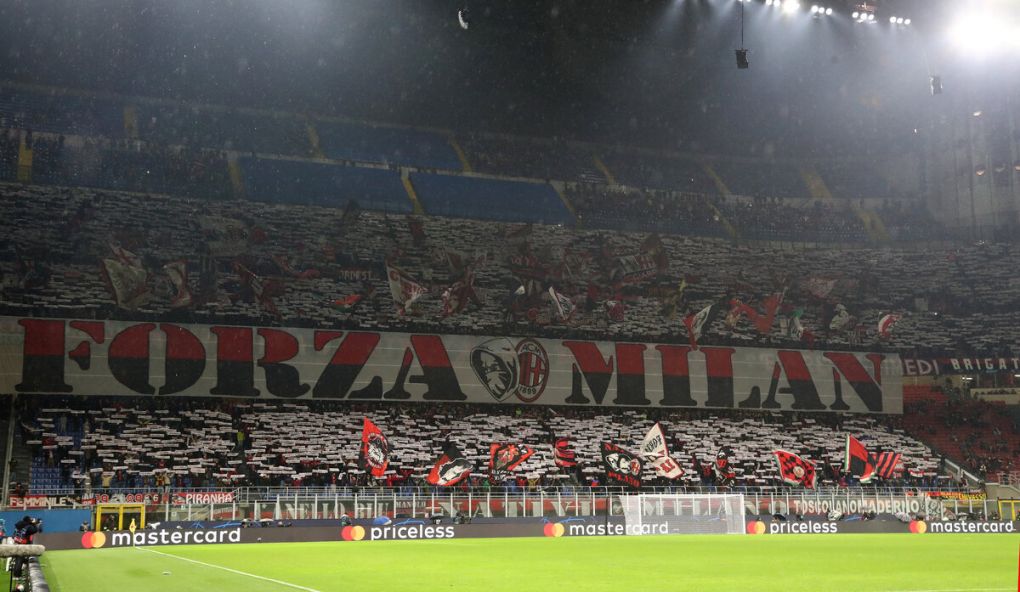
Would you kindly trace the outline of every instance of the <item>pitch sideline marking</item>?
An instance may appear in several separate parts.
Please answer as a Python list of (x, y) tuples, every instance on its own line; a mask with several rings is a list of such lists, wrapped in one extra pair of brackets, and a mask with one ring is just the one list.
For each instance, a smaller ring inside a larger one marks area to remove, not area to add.
[(161, 552), (152, 549), (141, 547), (134, 547), (137, 549), (160, 555), (177, 559), (184, 561), (241, 575), (273, 583), (308, 592), (321, 592), (321, 591), (311, 588), (245, 572), (222, 566), (203, 562), (189, 558)]
[(1012, 588), (956, 588), (958, 589), (916, 590), (912, 589), (902, 590), (890, 590), (885, 592), (1008, 592), (1012, 590)]

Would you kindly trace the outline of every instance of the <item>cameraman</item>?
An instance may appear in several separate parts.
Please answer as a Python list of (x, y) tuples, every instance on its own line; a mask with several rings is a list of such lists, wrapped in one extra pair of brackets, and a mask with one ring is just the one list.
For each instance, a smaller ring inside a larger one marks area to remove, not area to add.
[[(42, 532), (42, 520), (25, 515), (22, 520), (18, 521), (15, 525), (15, 531), (13, 535), (14, 544), (19, 545), (32, 545), (35, 534)], [(17, 556), (12, 563), (11, 571), (15, 577), (21, 577), (24, 565), (28, 562), (28, 557), (22, 556)]]

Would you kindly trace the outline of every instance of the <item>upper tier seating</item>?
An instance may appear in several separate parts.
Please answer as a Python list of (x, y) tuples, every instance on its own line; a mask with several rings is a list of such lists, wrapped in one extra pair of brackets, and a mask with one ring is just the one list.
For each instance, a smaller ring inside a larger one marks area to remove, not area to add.
[(485, 220), (522, 221), (522, 212), (527, 212), (528, 220), (546, 224), (573, 225), (571, 215), (553, 188), (546, 183), (529, 183), (483, 178), (420, 173), (412, 173), (410, 177), (422, 205), (429, 214), (444, 216), (460, 216)]
[[(759, 335), (746, 319), (728, 327), (723, 314), (705, 331), (702, 342), (761, 345), (1005, 354), (1017, 341), (1020, 324), (1020, 286), (1012, 278), (1020, 247), (984, 243), (938, 251), (900, 248), (837, 250), (739, 246), (718, 239), (582, 230), (543, 225), (529, 226), (438, 217), (408, 217), (347, 209), (240, 201), (193, 200), (80, 189), (0, 185), (0, 272), (3, 278), (0, 308), (4, 313), (67, 317), (190, 319), (194, 322), (274, 323), (483, 334), (573, 334), (653, 341), (687, 341), (682, 317), (715, 302), (737, 298), (754, 303), (786, 287), (784, 302), (770, 335)], [(134, 310), (118, 309), (97, 270), (100, 260), (111, 256), (110, 243), (118, 243), (143, 258), (152, 298)], [(390, 294), (382, 262), (388, 257), (431, 290), (418, 303), (418, 314), (400, 316)], [(477, 258), (475, 287), (481, 305), (471, 304), (461, 313), (443, 317), (441, 293), (460, 273), (449, 261)], [(185, 260), (194, 301), (188, 310), (173, 310), (163, 264)], [(237, 261), (276, 286), (275, 312), (257, 301), (232, 266)], [(510, 257), (520, 255), (526, 269), (539, 273), (538, 294), (523, 302), (511, 296), (526, 280), (515, 276)], [(574, 299), (577, 309), (569, 322), (558, 321), (544, 292), (550, 284)], [(660, 250), (666, 257), (646, 259), (637, 275), (626, 276), (620, 258)], [(903, 315), (888, 339), (878, 339), (876, 327), (880, 315), (892, 311)], [(843, 330), (828, 330), (836, 304), (843, 304), (853, 319)], [(340, 312), (332, 303), (357, 293), (365, 297), (353, 312)], [(806, 333), (798, 340), (784, 329), (797, 310)], [(610, 300), (624, 302), (623, 316), (611, 319), (604, 306)], [(369, 278), (351, 277), (350, 271), (368, 272)], [(686, 277), (686, 288), (678, 300), (678, 286)], [(316, 270), (319, 274), (300, 277), (301, 270)]]
[(618, 150), (609, 152), (602, 157), (606, 165), (613, 174), (618, 183), (633, 187), (643, 187), (712, 195), (720, 194), (713, 181), (697, 162), (688, 160), (649, 153), (626, 152)]
[(312, 155), (306, 120), (297, 116), (285, 115), (275, 115), (239, 110), (200, 108), (152, 103), (140, 103), (137, 107), (138, 132), (140, 140), (169, 145), (182, 144), (219, 150), (307, 156)]
[(809, 196), (810, 192), (801, 179), (798, 169), (791, 165), (777, 163), (716, 161), (711, 164), (714, 169), (722, 178), (732, 194), (752, 197), (803, 198)]
[(123, 102), (98, 97), (42, 92), (23, 91), (0, 87), (0, 129), (14, 128), (69, 135), (124, 137)]
[(597, 182), (605, 183), (604, 175), (597, 169), (592, 148), (569, 143), (502, 136), (467, 135), (459, 139), (473, 170), (480, 172), (538, 179)]
[(321, 121), (316, 124), (321, 150), (329, 158), (342, 160), (413, 166), (424, 168), (457, 171), (462, 168), (458, 157), (445, 136), (437, 132), (430, 131), (368, 125), (364, 123)]
[(344, 208), (352, 201), (374, 210), (404, 213), (410, 213), (413, 209), (397, 171), (379, 168), (344, 167), (330, 164), (300, 161), (247, 158), (239, 159), (246, 194), (252, 200), (283, 204), (305, 204), (339, 208)]

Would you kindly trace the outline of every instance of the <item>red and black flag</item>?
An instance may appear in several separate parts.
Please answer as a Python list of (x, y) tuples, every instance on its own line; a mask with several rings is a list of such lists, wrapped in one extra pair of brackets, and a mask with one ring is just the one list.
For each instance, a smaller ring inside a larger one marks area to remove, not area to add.
[(363, 431), (361, 441), (361, 450), (359, 458), (359, 463), (363, 469), (368, 471), (373, 477), (382, 477), (388, 466), (390, 449), (387, 439), (379, 428), (368, 418), (364, 418)]
[(437, 459), (426, 478), (427, 482), (433, 485), (446, 486), (451, 486), (455, 485), (470, 475), (473, 466), (464, 456), (454, 443), (447, 443), (442, 454)]
[(557, 467), (564, 468), (573, 468), (577, 466), (576, 453), (571, 447), (569, 438), (559, 438), (555, 441), (554, 450), (554, 461)]
[(608, 480), (618, 482), (634, 488), (641, 488), (642, 461), (638, 456), (629, 452), (614, 444), (605, 441), (602, 445), (602, 458), (606, 474)]
[(492, 443), (490, 446), (490, 458), (489, 469), (490, 479), (497, 481), (501, 481), (507, 478), (511, 472), (531, 456), (535, 452), (532, 448), (527, 446), (514, 444), (502, 443)]
[(887, 452), (883, 452), (874, 456), (873, 460), (875, 468), (875, 474), (883, 479), (893, 479), (896, 468), (900, 463), (902, 456), (900, 453)]
[(851, 474), (859, 477), (861, 482), (865, 483), (869, 481), (873, 478), (875, 471), (875, 467), (872, 456), (863, 445), (854, 436), (847, 435), (846, 452), (845, 456), (844, 471)]
[(802, 485), (807, 488), (814, 488), (816, 481), (816, 472), (814, 464), (792, 453), (782, 450), (775, 450), (773, 453), (777, 461), (780, 475), (785, 483), (793, 485)]
[(718, 452), (713, 468), (716, 480), (719, 485), (728, 485), (732, 483), (736, 476), (735, 471), (729, 461), (729, 455), (724, 448)]

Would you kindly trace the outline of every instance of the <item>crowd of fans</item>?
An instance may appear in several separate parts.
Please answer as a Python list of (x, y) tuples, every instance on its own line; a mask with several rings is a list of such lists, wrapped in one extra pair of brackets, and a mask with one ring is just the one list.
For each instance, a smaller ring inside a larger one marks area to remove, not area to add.
[(714, 199), (702, 194), (683, 194), (662, 190), (640, 190), (596, 184), (568, 184), (563, 191), (574, 208), (580, 225), (587, 228), (613, 228), (623, 230), (652, 231), (710, 236), (725, 236), (726, 232), (716, 207), (722, 203), (720, 199)]
[(25, 142), (33, 149), (32, 180), (38, 183), (66, 186), (99, 187), (135, 192), (193, 196), (211, 199), (225, 199), (231, 197), (232, 193), (226, 159), (222, 153), (210, 150), (175, 147), (123, 140), (115, 141), (99, 138), (85, 138), (82, 145), (72, 145), (62, 136), (34, 135), (28, 131)]
[[(701, 342), (739, 345), (874, 349), (946, 354), (1009, 355), (1020, 323), (1020, 286), (1010, 280), (1017, 247), (982, 243), (939, 251), (908, 249), (835, 250), (737, 246), (724, 240), (382, 214), (361, 210), (160, 197), (104, 191), (25, 186), (4, 188), (0, 251), (0, 311), (12, 315), (113, 318), (348, 327), (452, 333), (515, 334), (687, 342), (684, 318), (715, 304), (720, 314), (701, 331)], [(143, 301), (120, 300), (98, 271), (105, 260), (124, 257), (121, 248), (138, 257), (130, 266), (141, 269)], [(421, 287), (413, 301), (395, 299), (387, 279), (386, 261)], [(762, 312), (768, 299), (781, 299), (773, 324), (762, 332), (743, 314), (727, 314), (745, 305)], [(878, 320), (891, 313), (900, 319), (880, 334)], [(166, 273), (168, 264), (182, 266), (186, 278)]]
[[(903, 433), (899, 418), (828, 415), (799, 416), (795, 413), (723, 412), (665, 409), (630, 411), (540, 406), (345, 403), (166, 398), (44, 398), (19, 399), (19, 445), (28, 446), (34, 456), (29, 486), (20, 492), (59, 489), (83, 496), (110, 488), (148, 491), (243, 486), (325, 487), (410, 486), (431, 488), (424, 479), (447, 443), (453, 442), (473, 465), (472, 476), (459, 487), (506, 487), (510, 489), (561, 485), (608, 486), (601, 463), (600, 444), (606, 440), (634, 450), (655, 421), (666, 430), (670, 452), (686, 472), (677, 482), (657, 477), (649, 466), (644, 475), (646, 486), (781, 486), (771, 454), (776, 447), (797, 452), (818, 462), (819, 484), (845, 487), (859, 484), (842, 470), (842, 433), (848, 430), (872, 446), (898, 450), (905, 457), (902, 472), (876, 486), (938, 487), (948, 485), (936, 473), (937, 463), (924, 445)], [(389, 443), (389, 471), (381, 478), (370, 477), (358, 463), (362, 417), (368, 417), (385, 432)], [(490, 443), (508, 442), (533, 448), (534, 454), (506, 478), (493, 481), (488, 468)], [(565, 437), (578, 465), (559, 468), (554, 461), (554, 443)], [(726, 455), (730, 477), (718, 474), (713, 468), (721, 452)]]
[(992, 404), (969, 398), (963, 393), (947, 396), (937, 389), (933, 396), (905, 401), (904, 416), (904, 425), (911, 434), (925, 440), (941, 455), (958, 460), (971, 471), (983, 478), (1003, 472), (1007, 473), (1020, 469), (1020, 438), (1017, 427), (1001, 405)]
[(787, 199), (760, 197), (746, 201), (730, 200), (722, 210), (727, 219), (746, 237), (765, 240), (822, 242), (863, 242), (867, 240), (867, 230), (860, 218), (844, 204), (826, 204), (820, 201), (805, 202), (795, 205)]

